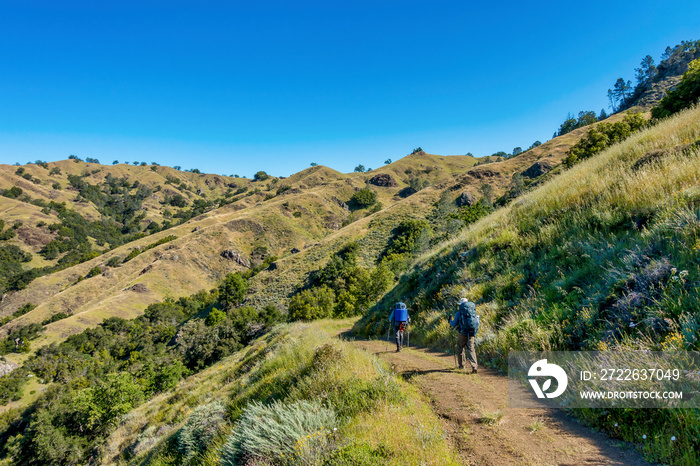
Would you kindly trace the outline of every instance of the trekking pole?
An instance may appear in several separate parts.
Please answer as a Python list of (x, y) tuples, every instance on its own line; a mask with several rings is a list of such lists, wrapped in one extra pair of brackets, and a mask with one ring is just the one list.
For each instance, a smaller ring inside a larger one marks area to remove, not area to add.
[(452, 354), (455, 358), (455, 369), (457, 366), (457, 337), (453, 331), (452, 334)]
[(410, 329), (407, 325), (407, 348), (410, 348)]

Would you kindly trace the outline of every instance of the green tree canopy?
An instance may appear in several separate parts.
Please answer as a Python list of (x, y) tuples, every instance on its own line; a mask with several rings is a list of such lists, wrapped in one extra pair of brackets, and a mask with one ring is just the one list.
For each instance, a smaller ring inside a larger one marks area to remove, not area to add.
[(237, 272), (228, 274), (223, 282), (219, 287), (219, 300), (223, 306), (227, 309), (240, 304), (243, 300), (248, 289), (248, 284), (246, 279), (242, 277), (240, 273)]

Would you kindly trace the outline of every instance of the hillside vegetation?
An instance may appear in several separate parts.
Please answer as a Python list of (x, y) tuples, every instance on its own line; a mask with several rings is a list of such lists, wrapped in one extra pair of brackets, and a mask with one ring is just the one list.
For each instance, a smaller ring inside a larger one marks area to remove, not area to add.
[[(700, 323), (696, 312), (700, 307), (698, 254), (700, 226), (700, 110), (696, 107), (640, 132), (577, 165), (513, 203), (474, 224), (457, 237), (425, 252), (387, 295), (354, 328), (360, 335), (382, 335), (386, 330), (386, 315), (391, 303), (400, 299), (410, 301), (414, 316), (412, 339), (426, 345), (449, 348), (449, 328), (445, 318), (463, 295), (479, 304), (482, 326), (477, 345), (483, 361), (504, 368), (509, 350), (613, 350), (617, 349), (698, 350)], [(637, 442), (653, 432), (653, 442), (643, 443), (651, 457), (665, 462), (694, 463), (698, 438), (694, 433), (700, 424), (697, 412), (665, 410), (650, 412), (616, 410), (577, 413), (614, 435)], [(678, 440), (672, 444), (666, 441), (674, 435)]]
[[(95, 386), (75, 384), (73, 396), (47, 394), (44, 401), (22, 421), (28, 424), (21, 434), (5, 439), (15, 462), (23, 464), (83, 464), (90, 454), (102, 464), (239, 464), (242, 459), (259, 464), (272, 461), (276, 464), (404, 464), (417, 461), (423, 464), (443, 465), (460, 464), (446, 440), (442, 425), (414, 388), (399, 379), (377, 358), (331, 337), (336, 330), (349, 323), (317, 322), (311, 325), (301, 324), (279, 326), (237, 353), (190, 377), (175, 387), (142, 403), (149, 394), (142, 392), (122, 374)], [(121, 393), (122, 403), (110, 404), (116, 390)], [(119, 422), (97, 418), (119, 413)], [(100, 410), (101, 399), (109, 409)]]

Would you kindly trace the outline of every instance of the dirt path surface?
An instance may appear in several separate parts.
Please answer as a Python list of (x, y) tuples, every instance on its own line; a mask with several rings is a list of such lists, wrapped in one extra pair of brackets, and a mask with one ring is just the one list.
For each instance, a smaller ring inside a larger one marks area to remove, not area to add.
[(451, 441), (459, 451), (466, 465), (648, 465), (641, 455), (622, 442), (618, 442), (579, 424), (559, 410), (547, 409), (508, 409), (507, 378), (495, 371), (479, 367), (478, 375), (455, 369), (453, 356), (421, 348), (404, 349), (400, 354), (386, 348), (386, 341), (357, 341), (351, 343), (374, 354), (390, 363), (394, 370), (406, 380), (418, 386), (429, 399), (436, 413), (445, 420), (447, 432)]

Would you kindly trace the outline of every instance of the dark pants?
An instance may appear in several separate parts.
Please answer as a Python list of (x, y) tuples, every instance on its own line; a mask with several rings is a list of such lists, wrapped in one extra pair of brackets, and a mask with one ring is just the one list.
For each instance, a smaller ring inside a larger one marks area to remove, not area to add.
[(477, 362), (475, 348), (475, 336), (468, 336), (458, 333), (457, 342), (457, 347), (458, 363), (460, 368), (464, 368), (463, 359), (463, 352), (467, 354), (470, 364), (473, 370), (477, 370)]
[(403, 342), (404, 330), (401, 330), (399, 324), (394, 324), (394, 328), (396, 347), (397, 345), (397, 351), (400, 351), (403, 345)]

